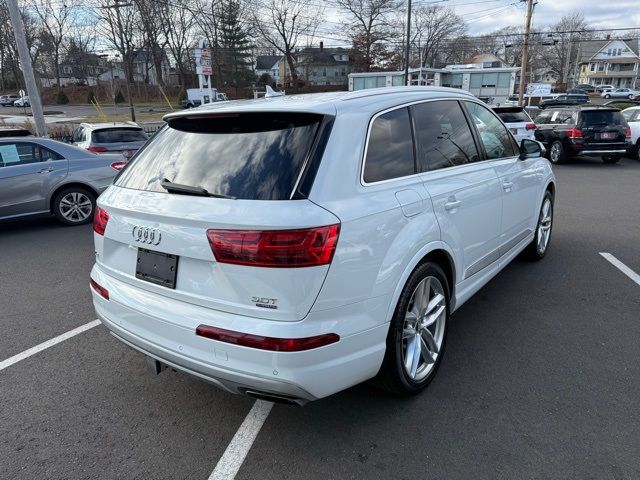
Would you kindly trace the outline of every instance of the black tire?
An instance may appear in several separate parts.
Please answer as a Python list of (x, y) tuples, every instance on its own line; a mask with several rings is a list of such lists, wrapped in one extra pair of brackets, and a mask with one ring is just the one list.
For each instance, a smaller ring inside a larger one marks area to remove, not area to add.
[[(548, 157), (551, 163), (556, 164), (560, 164), (565, 163), (567, 159), (567, 155), (563, 144), (560, 140), (556, 140), (551, 143), (548, 152)], [(558, 149), (557, 155), (555, 154), (554, 149)]]
[[(549, 248), (551, 238), (553, 223), (553, 214), (554, 200), (552, 195), (548, 190), (544, 196), (540, 207), (537, 225), (532, 242), (527, 246), (523, 252), (525, 258), (531, 261), (539, 261), (545, 256)], [(550, 206), (551, 220), (549, 224), (549, 236), (544, 249), (541, 249), (539, 245), (539, 239), (540, 231), (543, 227), (543, 222), (542, 222), (545, 204), (548, 199), (550, 202)]]
[(607, 164), (614, 164), (618, 162), (621, 158), (621, 156), (616, 156), (604, 156), (602, 157), (602, 161)]
[(612, 97), (608, 94), (606, 94), (604, 98), (606, 99), (610, 99)]
[(640, 161), (640, 139), (639, 139), (634, 147), (632, 147), (632, 158), (638, 161)]
[(629, 100), (633, 99), (633, 94), (629, 94), (631, 95), (628, 95), (628, 99), (631, 99)]
[[(92, 221), (96, 206), (96, 194), (86, 188), (73, 186), (64, 189), (57, 193), (52, 204), (52, 211), (58, 221), (66, 225), (73, 226), (86, 224)], [(75, 214), (70, 214), (68, 204), (69, 196), (74, 197), (72, 196), (77, 195), (78, 201), (78, 209)], [(90, 211), (88, 207), (80, 207), (80, 205), (86, 205), (85, 198), (90, 204)]]
[[(450, 313), (450, 288), (443, 270), (436, 263), (426, 262), (417, 267), (409, 277), (400, 296), (392, 319), (387, 337), (385, 355), (382, 366), (373, 383), (377, 386), (393, 393), (403, 395), (413, 395), (422, 391), (433, 379), (442, 360), (446, 343), (446, 336)], [(419, 381), (413, 380), (405, 370), (403, 358), (403, 332), (406, 313), (412, 299), (414, 291), (421, 281), (428, 277), (435, 277), (443, 288), (445, 300), (444, 330), (441, 345), (434, 362), (426, 376)]]

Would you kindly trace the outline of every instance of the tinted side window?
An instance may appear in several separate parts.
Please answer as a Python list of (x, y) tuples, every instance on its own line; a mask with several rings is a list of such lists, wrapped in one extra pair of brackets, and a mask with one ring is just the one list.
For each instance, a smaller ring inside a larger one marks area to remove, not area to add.
[(537, 125), (548, 124), (550, 120), (551, 114), (551, 112), (547, 111), (546, 111), (539, 113), (535, 118), (535, 122)]
[(21, 165), (40, 162), (41, 160), (39, 152), (39, 147), (33, 144), (27, 143), (7, 143), (5, 144), (0, 144), (0, 161), (4, 166)]
[(64, 158), (63, 156), (53, 151), (43, 147), (39, 147), (40, 153), (41, 161), (47, 161), (60, 160)]
[(369, 183), (379, 181), (402, 177), (415, 173), (415, 167), (411, 127), (408, 108), (400, 108), (378, 116), (373, 122), (370, 133), (365, 161), (364, 174), (364, 180)]
[(478, 152), (473, 139), (472, 133), (461, 108), (457, 101), (437, 101), (418, 104), (411, 107), (416, 127), (416, 134), (419, 147), (419, 164), (422, 170), (433, 170), (475, 162), (479, 160)]
[(478, 104), (469, 102), (465, 102), (468, 110), (478, 130), (488, 159), (494, 159), (513, 156), (519, 151), (518, 147), (513, 137), (506, 128), (490, 110)]

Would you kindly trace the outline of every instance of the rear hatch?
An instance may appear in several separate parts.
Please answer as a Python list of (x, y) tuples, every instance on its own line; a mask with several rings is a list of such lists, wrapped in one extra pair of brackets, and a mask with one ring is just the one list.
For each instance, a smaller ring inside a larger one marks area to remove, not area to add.
[(533, 139), (536, 125), (524, 109), (523, 107), (499, 107), (494, 109), (495, 113), (497, 114), (509, 129), (516, 139), (529, 138)]
[(230, 313), (284, 321), (299, 321), (309, 312), (321, 288), (328, 271), (339, 233), (339, 220), (333, 214), (294, 193), (310, 157), (321, 148), (315, 140), (324, 116), (313, 114), (287, 113), (243, 113), (175, 118), (146, 145), (97, 203), (109, 216), (103, 236), (96, 235), (97, 261), (109, 274), (125, 282), (164, 296)]
[(106, 152), (120, 152), (129, 157), (143, 146), (148, 139), (147, 135), (141, 128), (133, 127), (113, 127), (109, 128), (105, 128), (92, 131), (90, 145), (89, 149), (97, 153)]
[(626, 144), (627, 140), (626, 135), (629, 128), (620, 111), (613, 109), (599, 109), (595, 110), (582, 110), (579, 128), (581, 128), (584, 148), (601, 150), (626, 148)]

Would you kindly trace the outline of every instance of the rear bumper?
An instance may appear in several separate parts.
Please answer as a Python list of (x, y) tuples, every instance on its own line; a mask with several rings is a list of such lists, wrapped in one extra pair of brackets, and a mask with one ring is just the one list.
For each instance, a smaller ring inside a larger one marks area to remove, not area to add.
[[(231, 393), (244, 393), (248, 390), (287, 397), (298, 403), (318, 399), (342, 390), (373, 377), (378, 372), (384, 356), (388, 324), (382, 324), (361, 332), (344, 335), (336, 328), (342, 315), (345, 325), (353, 322), (354, 305), (310, 314), (301, 322), (260, 321), (260, 331), (255, 331), (256, 319), (227, 314), (154, 294), (115, 279), (94, 266), (91, 277), (109, 291), (110, 300), (106, 300), (92, 290), (94, 304), (98, 317), (114, 336), (131, 347), (167, 365), (207, 381)], [(212, 340), (194, 335), (199, 323), (259, 335), (269, 335), (284, 338), (297, 338), (311, 335), (310, 324), (319, 334), (326, 333), (326, 325), (330, 324), (332, 331), (341, 337), (337, 343), (301, 352), (277, 352), (255, 349)]]
[(626, 148), (622, 148), (618, 149), (606, 149), (601, 150), (591, 149), (581, 150), (578, 154), (585, 155), (591, 155), (614, 154), (624, 154), (628, 151), (627, 150)]

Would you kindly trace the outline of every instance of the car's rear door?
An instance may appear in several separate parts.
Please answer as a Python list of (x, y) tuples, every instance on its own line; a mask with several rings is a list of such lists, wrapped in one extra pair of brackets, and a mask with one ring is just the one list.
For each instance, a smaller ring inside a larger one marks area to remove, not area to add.
[(431, 197), (436, 217), (440, 226), (442, 240), (453, 249), (457, 266), (461, 265), (457, 280), (462, 281), (481, 271), (497, 260), (502, 204), (501, 188), (495, 171), (490, 162), (483, 162), (480, 151), (470, 125), (459, 102), (455, 100), (439, 100), (412, 105), (411, 109), (415, 124), (419, 162), (425, 187)]
[(626, 135), (627, 125), (621, 113), (617, 110), (613, 109), (609, 110), (605, 109), (595, 109), (591, 110), (582, 110), (580, 116), (580, 128), (582, 132), (584, 148), (588, 150), (614, 150), (626, 148)]
[(22, 141), (18, 142), (6, 141), (0, 143), (0, 217), (9, 217), (48, 211), (47, 199), (50, 193), (51, 186), (57, 184), (67, 175), (68, 163), (63, 157), (49, 150), (43, 148), (35, 142)]

